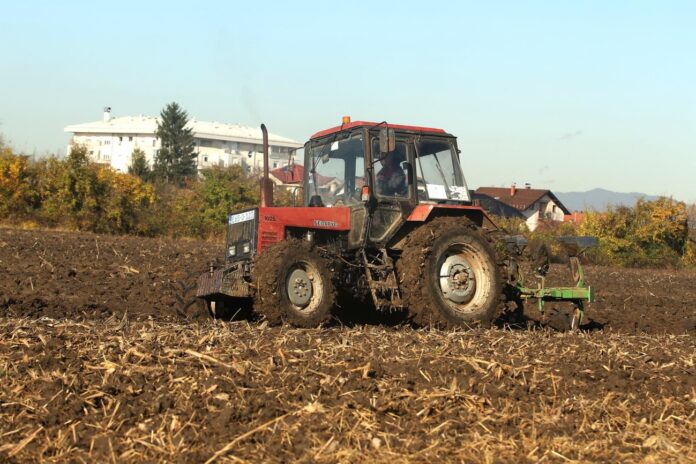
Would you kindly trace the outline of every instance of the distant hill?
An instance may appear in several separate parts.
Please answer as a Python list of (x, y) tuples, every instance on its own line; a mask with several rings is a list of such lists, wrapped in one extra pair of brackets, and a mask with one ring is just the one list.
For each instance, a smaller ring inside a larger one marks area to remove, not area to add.
[(566, 207), (571, 211), (581, 211), (589, 209), (593, 209), (597, 211), (604, 211), (608, 205), (619, 206), (619, 205), (630, 206), (634, 206), (638, 199), (643, 198), (649, 201), (655, 200), (660, 197), (637, 192), (632, 192), (624, 193), (598, 188), (584, 192), (553, 192)]

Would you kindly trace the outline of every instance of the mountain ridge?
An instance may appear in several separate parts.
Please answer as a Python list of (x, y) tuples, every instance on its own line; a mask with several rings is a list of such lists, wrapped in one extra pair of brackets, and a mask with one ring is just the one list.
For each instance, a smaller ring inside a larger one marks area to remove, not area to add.
[(590, 190), (582, 192), (553, 192), (568, 210), (573, 211), (583, 211), (588, 210), (605, 211), (609, 205), (614, 206), (634, 206), (637, 201), (642, 198), (648, 201), (652, 201), (657, 199), (661, 196), (647, 194), (640, 192), (617, 192), (600, 188), (595, 188)]

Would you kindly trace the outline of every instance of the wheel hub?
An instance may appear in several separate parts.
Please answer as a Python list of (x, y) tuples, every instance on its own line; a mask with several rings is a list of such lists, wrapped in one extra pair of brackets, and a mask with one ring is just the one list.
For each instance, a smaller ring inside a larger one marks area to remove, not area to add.
[(445, 259), (440, 269), (440, 287), (445, 298), (455, 303), (460, 304), (472, 299), (476, 286), (475, 275), (469, 263), (461, 255), (451, 255)]
[(312, 287), (312, 280), (305, 270), (297, 268), (291, 271), (288, 277), (288, 283), (287, 287), (288, 291), (288, 297), (291, 303), (302, 308), (307, 306), (311, 300), (313, 292)]

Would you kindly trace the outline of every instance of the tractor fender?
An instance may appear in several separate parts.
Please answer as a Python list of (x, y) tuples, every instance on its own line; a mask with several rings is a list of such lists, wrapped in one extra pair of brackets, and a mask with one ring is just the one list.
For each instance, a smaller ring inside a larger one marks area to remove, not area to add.
[(461, 216), (466, 217), (476, 224), (480, 227), (492, 230), (497, 230), (498, 228), (493, 221), (488, 215), (480, 206), (464, 205), (425, 204), (422, 204), (415, 207), (407, 219), (408, 222), (426, 222), (434, 217), (443, 216)]

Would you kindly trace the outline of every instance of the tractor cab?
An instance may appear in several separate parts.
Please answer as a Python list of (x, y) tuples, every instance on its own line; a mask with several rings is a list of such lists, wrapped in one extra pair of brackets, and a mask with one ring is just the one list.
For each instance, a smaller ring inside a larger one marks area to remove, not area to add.
[[(472, 203), (460, 165), (456, 138), (441, 129), (359, 121), (354, 123), (344, 119), (344, 124), (314, 134), (305, 146), (304, 205), (308, 207), (346, 207), (351, 208), (353, 244), (362, 243), (366, 235), (369, 243), (382, 244), (387, 242), (420, 205), (439, 205), (466, 206)], [(365, 229), (364, 233), (356, 233)]]
[(305, 206), (346, 206), (373, 198), (379, 202), (406, 201), (414, 207), (419, 203), (445, 203), (458, 204), (471, 201), (460, 166), (456, 138), (440, 129), (358, 121), (315, 133), (305, 147)]

